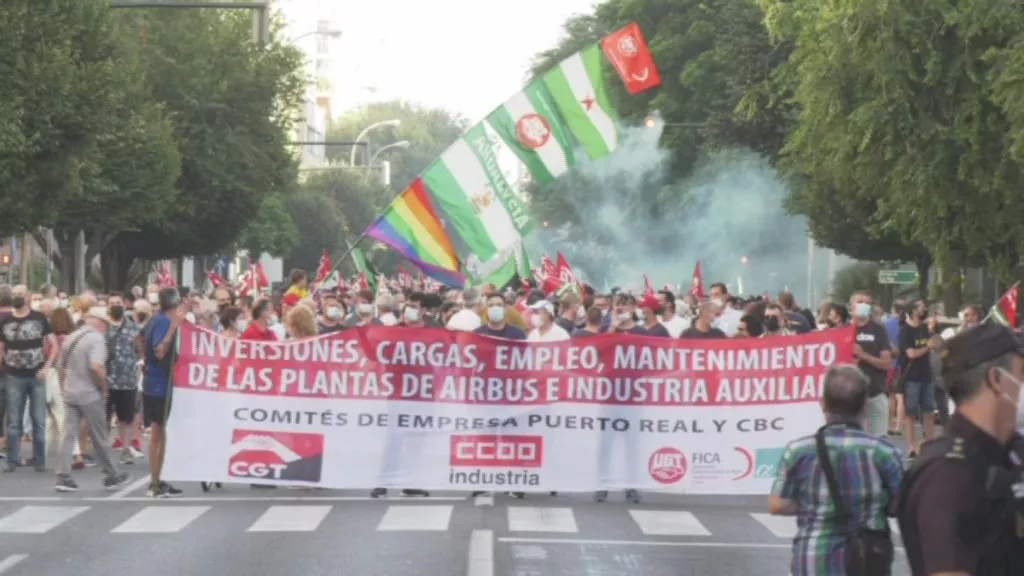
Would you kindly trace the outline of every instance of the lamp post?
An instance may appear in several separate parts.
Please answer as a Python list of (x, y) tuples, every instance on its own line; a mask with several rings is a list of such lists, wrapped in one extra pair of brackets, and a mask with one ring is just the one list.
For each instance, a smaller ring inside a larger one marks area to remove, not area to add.
[(377, 158), (384, 152), (393, 149), (408, 149), (412, 144), (407, 140), (402, 140), (385, 146), (378, 150), (371, 158), (367, 165), (372, 166)]
[[(356, 139), (357, 142), (363, 142), (369, 132), (380, 127), (387, 126), (398, 127), (401, 123), (401, 119), (391, 119), (374, 123), (367, 127), (361, 132), (359, 134)], [(355, 164), (356, 149), (354, 147), (350, 156), (350, 165), (354, 166)], [(369, 142), (365, 144), (367, 152), (369, 151)], [(368, 155), (363, 157), (369, 159)]]
[(335, 29), (331, 30), (316, 30), (302, 34), (292, 39), (292, 43), (297, 43), (298, 41), (311, 36), (325, 36), (332, 39), (337, 39), (341, 37), (343, 33), (341, 29)]

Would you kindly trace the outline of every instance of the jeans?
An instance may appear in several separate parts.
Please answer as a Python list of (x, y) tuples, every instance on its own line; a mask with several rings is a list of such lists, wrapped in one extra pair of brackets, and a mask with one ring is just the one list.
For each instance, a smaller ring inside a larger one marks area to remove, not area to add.
[(8, 467), (16, 466), (20, 461), (20, 448), (26, 404), (28, 404), (32, 430), (34, 467), (41, 469), (45, 466), (46, 409), (46, 389), (44, 383), (33, 377), (23, 377), (8, 375), (5, 382), (7, 400), (8, 440)]
[(909, 418), (918, 419), (933, 414), (936, 408), (935, 389), (933, 382), (920, 382), (907, 380), (905, 383), (905, 413)]

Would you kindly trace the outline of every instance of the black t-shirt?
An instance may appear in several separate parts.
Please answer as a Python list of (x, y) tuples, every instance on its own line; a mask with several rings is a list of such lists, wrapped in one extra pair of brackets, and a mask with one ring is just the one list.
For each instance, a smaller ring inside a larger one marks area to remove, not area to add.
[(555, 323), (562, 328), (568, 333), (571, 334), (576, 330), (576, 325), (571, 321), (566, 318), (562, 317), (555, 318)]
[(488, 336), (513, 340), (526, 340), (527, 336), (523, 331), (516, 327), (506, 323), (502, 329), (503, 330), (495, 330), (486, 324), (482, 325), (474, 331), (475, 333)]
[(647, 335), (659, 337), (670, 338), (671, 336), (665, 327), (660, 322), (649, 328), (645, 328)]
[(31, 378), (42, 368), (46, 360), (44, 349), (44, 342), (47, 336), (52, 333), (50, 325), (45, 315), (37, 311), (30, 311), (26, 317), (18, 318), (11, 314), (0, 320), (0, 340), (4, 345), (4, 356), (3, 361), (5, 374), (24, 378)]
[(648, 331), (640, 325), (633, 325), (635, 326), (627, 330), (621, 330), (609, 329), (608, 333), (628, 334), (639, 335), (648, 335)]
[[(856, 334), (856, 342), (866, 354), (879, 358), (883, 352), (890, 349), (890, 345), (887, 330), (877, 322), (870, 321), (862, 326), (857, 327)], [(887, 370), (878, 368), (860, 359), (856, 365), (868, 376), (870, 381), (869, 396), (873, 397), (885, 391), (887, 378)]]
[(929, 383), (932, 377), (929, 354), (924, 355), (912, 360), (906, 355), (908, 349), (927, 347), (931, 334), (927, 326), (923, 323), (916, 327), (908, 323), (901, 326), (899, 336), (899, 347), (900, 353), (899, 364), (904, 382), (914, 382)]
[(597, 336), (601, 333), (589, 331), (585, 328), (581, 328), (572, 332), (571, 335), (572, 338), (585, 338), (590, 337)]
[(347, 327), (343, 323), (339, 323), (332, 325), (326, 325), (320, 322), (319, 327), (319, 334), (325, 334), (344, 331)]
[(709, 331), (705, 332), (700, 330), (695, 326), (691, 326), (683, 331), (680, 336), (681, 339), (725, 339), (729, 337), (726, 334), (717, 328), (712, 327)]

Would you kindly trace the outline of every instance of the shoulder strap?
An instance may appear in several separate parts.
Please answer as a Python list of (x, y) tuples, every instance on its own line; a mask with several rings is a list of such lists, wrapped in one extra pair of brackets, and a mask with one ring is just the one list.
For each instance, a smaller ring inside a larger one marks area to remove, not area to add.
[(828, 426), (827, 425), (820, 428), (815, 435), (818, 460), (826, 479), (829, 492), (836, 511), (837, 521), (840, 526), (847, 526), (850, 521), (850, 514), (846, 507), (839, 489), (839, 485), (837, 476), (831, 462), (825, 439), (825, 433)]
[(78, 343), (82, 340), (87, 333), (86, 331), (83, 331), (75, 337), (69, 344), (63, 355), (60, 368), (58, 373), (62, 381), (63, 381), (70, 357)]

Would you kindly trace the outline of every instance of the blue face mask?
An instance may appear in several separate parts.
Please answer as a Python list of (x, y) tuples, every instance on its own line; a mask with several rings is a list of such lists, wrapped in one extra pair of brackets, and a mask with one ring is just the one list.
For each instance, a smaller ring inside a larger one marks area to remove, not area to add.
[(858, 303), (855, 307), (854, 313), (857, 317), (862, 318), (870, 318), (872, 314), (872, 306), (867, 303)]
[(499, 323), (504, 321), (505, 315), (505, 310), (503, 306), (492, 306), (488, 308), (488, 317), (491, 322), (495, 323)]

